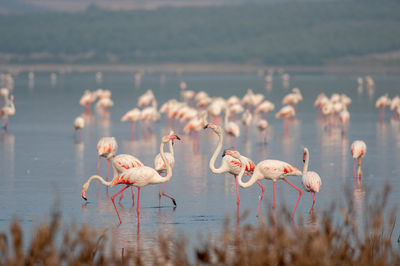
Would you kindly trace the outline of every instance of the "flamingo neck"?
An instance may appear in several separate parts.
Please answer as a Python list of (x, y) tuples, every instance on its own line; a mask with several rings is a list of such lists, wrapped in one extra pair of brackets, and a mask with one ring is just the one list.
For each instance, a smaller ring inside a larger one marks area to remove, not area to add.
[(174, 158), (174, 151), (172, 141), (169, 141), (169, 151)]
[(309, 161), (309, 153), (308, 149), (305, 149), (305, 157), (306, 155), (305, 160), (305, 162), (303, 168), (303, 174), (307, 173), (308, 169)]
[(90, 177), (87, 182), (83, 185), (83, 188), (86, 192), (88, 188), (89, 188), (90, 184), (93, 180), (99, 180), (103, 185), (108, 186), (114, 186), (115, 184), (114, 185), (113, 181), (108, 182), (104, 180), (101, 176), (95, 175), (94, 175)]
[(219, 141), (216, 149), (210, 160), (209, 164), (210, 170), (214, 173), (219, 174), (225, 172), (225, 169), (223, 164), (223, 162), (219, 168), (215, 168), (215, 163), (216, 159), (222, 148), (223, 138), (223, 137), (222, 133), (217, 133), (218, 137), (219, 137)]
[(224, 121), (225, 125), (227, 125), (229, 121), (229, 116), (230, 112), (228, 106), (225, 110), (225, 114)]
[(166, 175), (165, 177), (161, 177), (160, 173), (159, 175), (158, 173), (158, 177), (155, 183), (164, 183), (170, 180), (172, 176), (172, 169), (169, 162), (166, 158), (164, 152), (164, 144), (165, 143), (161, 142), (160, 147), (160, 154), (162, 159), (166, 166)]
[(257, 166), (253, 174), (250, 179), (246, 182), (243, 182), (242, 179), (243, 175), (245, 171), (246, 163), (243, 159), (244, 159), (243, 156), (240, 156), (238, 160), (240, 161), (241, 165), (241, 170), (237, 178), (239, 185), (244, 188), (247, 188), (253, 185), (258, 179), (259, 174)]

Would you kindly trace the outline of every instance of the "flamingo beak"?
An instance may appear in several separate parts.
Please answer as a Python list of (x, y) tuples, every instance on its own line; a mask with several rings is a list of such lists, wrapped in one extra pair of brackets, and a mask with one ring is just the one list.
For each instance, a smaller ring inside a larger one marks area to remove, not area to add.
[(86, 191), (82, 190), (82, 191), (81, 195), (84, 200), (86, 201), (87, 200), (86, 195)]
[(206, 124), (203, 128), (204, 129), (208, 128), (208, 125), (210, 124)]
[(305, 154), (303, 154), (303, 163), (305, 163)]

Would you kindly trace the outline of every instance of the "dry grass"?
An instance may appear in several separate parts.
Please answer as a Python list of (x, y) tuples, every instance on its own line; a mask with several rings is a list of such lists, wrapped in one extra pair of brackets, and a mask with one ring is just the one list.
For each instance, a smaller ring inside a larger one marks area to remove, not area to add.
[[(108, 240), (105, 232), (99, 232), (87, 225), (83, 225), (79, 229), (75, 226), (62, 230), (60, 226), (60, 215), (57, 211), (52, 216), (51, 221), (38, 227), (30, 238), (28, 248), (23, 247), (23, 234), (19, 223), (16, 219), (10, 225), (10, 231), (0, 233), (0, 265), (145, 265), (193, 265), (332, 265), (400, 265), (400, 251), (396, 241), (397, 237), (392, 235), (395, 226), (396, 216), (394, 211), (388, 216), (385, 210), (389, 193), (386, 187), (381, 196), (373, 199), (363, 212), (361, 220), (356, 212), (350, 198), (346, 207), (339, 208), (343, 218), (340, 222), (335, 222), (331, 214), (327, 212), (323, 214), (316, 226), (298, 226), (288, 222), (273, 223), (272, 218), (265, 223), (261, 222), (256, 226), (246, 224), (232, 228), (227, 220), (218, 239), (204, 241), (194, 250), (188, 250), (184, 237), (160, 236), (158, 246), (151, 250), (149, 255), (134, 249), (124, 249), (122, 254), (118, 252), (111, 252), (107, 246)], [(291, 221), (282, 217), (278, 220)], [(62, 241), (56, 241), (60, 236)]]

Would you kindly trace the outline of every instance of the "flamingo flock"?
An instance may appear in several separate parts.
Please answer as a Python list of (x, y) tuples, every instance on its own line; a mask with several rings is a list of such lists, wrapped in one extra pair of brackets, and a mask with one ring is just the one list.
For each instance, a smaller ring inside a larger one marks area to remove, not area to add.
[[(114, 200), (117, 195), (121, 194), (120, 202), (126, 189), (131, 186), (133, 204), (135, 204), (133, 187), (138, 187), (137, 212), (139, 216), (139, 206), (140, 188), (150, 184), (159, 184), (158, 198), (160, 203), (163, 196), (170, 199), (174, 207), (177, 205), (175, 198), (165, 192), (166, 183), (172, 176), (172, 170), (176, 163), (173, 146), (174, 140), (180, 139), (175, 132), (191, 136), (193, 143), (193, 152), (198, 152), (199, 148), (200, 135), (203, 129), (210, 129), (218, 138), (217, 146), (210, 158), (209, 167), (211, 173), (218, 175), (228, 173), (234, 177), (237, 209), (240, 204), (239, 188), (249, 188), (255, 183), (262, 189), (259, 197), (256, 216), (258, 217), (265, 190), (265, 186), (259, 182), (265, 179), (273, 181), (273, 217), (275, 216), (276, 202), (276, 181), (281, 180), (298, 192), (292, 213), (293, 219), (302, 197), (303, 191), (309, 192), (312, 198), (312, 204), (310, 212), (314, 212), (316, 201), (316, 194), (321, 190), (322, 182), (320, 175), (316, 172), (308, 170), (310, 159), (310, 153), (308, 148), (303, 148), (302, 157), (304, 165), (302, 171), (291, 163), (274, 159), (267, 159), (255, 164), (251, 158), (243, 156), (236, 148), (237, 140), (243, 138), (242, 129), (246, 138), (248, 128), (252, 126), (258, 129), (261, 143), (266, 143), (268, 132), (269, 122), (268, 113), (275, 110), (276, 105), (269, 100), (265, 99), (265, 95), (255, 93), (250, 89), (241, 97), (233, 95), (228, 98), (212, 97), (206, 92), (189, 90), (186, 82), (179, 83), (180, 99), (170, 99), (158, 107), (158, 102), (152, 90), (148, 90), (137, 98), (137, 103), (121, 117), (121, 122), (132, 122), (131, 131), (132, 141), (140, 140), (136, 133), (136, 124), (141, 122), (142, 136), (147, 129), (148, 134), (152, 134), (153, 128), (152, 123), (159, 121), (165, 115), (166, 127), (171, 129), (169, 135), (163, 137), (161, 141), (160, 152), (154, 159), (154, 168), (146, 166), (136, 157), (126, 154), (116, 155), (118, 146), (113, 138), (104, 138), (99, 141), (98, 147), (99, 161), (96, 175), (89, 178), (82, 188), (82, 197), (86, 200), (86, 192), (92, 180), (97, 180), (106, 186), (112, 186), (123, 183), (123, 188), (111, 197), (114, 206), (120, 223), (122, 222)], [(322, 92), (315, 98), (314, 105), (318, 111), (318, 120), (322, 120), (328, 130), (338, 127), (345, 133), (350, 120), (349, 107), (353, 100), (344, 93), (333, 93), (329, 97)], [(275, 119), (284, 118), (284, 135), (288, 136), (291, 121), (298, 118), (298, 105), (303, 101), (303, 96), (299, 88), (293, 88), (288, 94), (284, 95), (281, 102), (282, 106), (274, 115)], [(354, 159), (354, 178), (361, 179), (362, 174), (362, 159), (366, 152), (366, 143), (361, 140), (357, 140), (352, 143), (350, 151)], [(388, 106), (394, 113), (393, 118), (400, 119), (400, 97), (396, 96), (391, 100), (386, 94), (377, 99), (376, 105), (384, 119), (384, 108)], [(111, 99), (111, 94), (101, 90), (93, 92), (85, 91), (80, 102), (85, 108), (85, 112), (91, 112), (90, 104), (99, 99), (97, 106), (102, 98)], [(108, 162), (106, 178), (102, 178), (98, 172), (101, 157), (107, 158)], [(287, 179), (292, 176), (301, 176), (300, 182), (303, 189)], [(232, 146), (227, 149), (223, 150), (224, 134), (230, 138)], [(109, 163), (113, 164), (114, 178), (108, 181)], [(375, 86), (371, 77), (365, 79), (365, 83), (370, 88)], [(219, 154), (222, 158), (220, 166), (215, 166)], [(164, 152), (164, 146), (169, 142), (169, 152)], [(75, 124), (75, 130), (82, 130), (83, 126)], [(283, 80), (289, 81), (289, 76), (282, 74)], [(243, 174), (250, 177), (247, 181), (243, 181)], [(363, 86), (363, 80), (358, 80), (359, 86)]]

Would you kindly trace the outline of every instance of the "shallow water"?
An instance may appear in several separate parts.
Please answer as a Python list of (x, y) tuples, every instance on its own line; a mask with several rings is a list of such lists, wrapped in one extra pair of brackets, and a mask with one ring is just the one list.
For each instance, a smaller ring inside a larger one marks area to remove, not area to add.
[[(142, 189), (140, 203), (140, 228), (137, 222), (136, 207), (132, 207), (131, 194), (127, 189), (121, 205), (117, 204), (123, 223), (119, 224), (110, 196), (119, 191), (120, 186), (108, 190), (100, 184), (97, 193), (95, 181), (87, 192), (88, 201), (84, 202), (80, 196), (82, 184), (95, 173), (98, 159), (96, 147), (97, 141), (104, 136), (115, 136), (119, 145), (118, 153), (131, 153), (147, 165), (152, 166), (154, 157), (158, 153), (161, 135), (168, 133), (164, 117), (153, 126), (153, 136), (139, 127), (135, 142), (131, 141), (130, 124), (120, 122), (120, 117), (128, 110), (136, 106), (138, 97), (148, 89), (153, 90), (160, 105), (170, 98), (178, 98), (180, 80), (186, 81), (188, 88), (196, 91), (203, 90), (214, 96), (228, 97), (234, 94), (242, 97), (249, 87), (256, 93), (262, 93), (279, 108), (281, 99), (294, 87), (300, 87), (304, 100), (298, 105), (298, 119), (291, 122), (289, 134), (284, 134), (283, 121), (274, 118), (275, 111), (268, 114), (269, 125), (267, 143), (263, 144), (255, 127), (249, 128), (246, 139), (243, 127), (241, 136), (237, 141), (237, 149), (244, 155), (252, 158), (255, 163), (268, 158), (284, 160), (302, 169), (302, 149), (305, 145), (310, 151), (310, 170), (319, 172), (323, 183), (321, 191), (317, 194), (316, 215), (330, 210), (332, 202), (343, 203), (347, 195), (352, 196), (356, 208), (362, 213), (366, 197), (371, 197), (382, 190), (387, 182), (390, 186), (389, 207), (395, 207), (400, 201), (400, 126), (398, 121), (392, 121), (388, 111), (384, 123), (379, 123), (379, 113), (375, 106), (376, 99), (386, 92), (391, 97), (399, 93), (400, 76), (373, 76), (376, 86), (374, 91), (357, 88), (356, 75), (302, 74), (292, 74), (289, 87), (283, 87), (280, 77), (275, 75), (272, 87), (266, 87), (263, 79), (255, 74), (200, 74), (166, 75), (164, 84), (160, 84), (160, 74), (145, 75), (140, 85), (135, 86), (132, 74), (104, 73), (102, 85), (96, 83), (94, 73), (59, 75), (56, 83), (51, 84), (49, 73), (36, 73), (34, 86), (29, 85), (27, 73), (22, 73), (15, 78), (15, 101), (17, 113), (10, 119), (9, 132), (0, 134), (0, 231), (6, 231), (11, 220), (16, 216), (22, 223), (23, 229), (28, 233), (42, 221), (48, 218), (54, 206), (62, 211), (63, 222), (89, 223), (100, 229), (109, 228), (116, 248), (135, 246), (139, 238), (142, 249), (154, 247), (158, 232), (177, 235), (183, 232), (192, 244), (197, 244), (200, 235), (204, 238), (220, 231), (226, 217), (236, 220), (237, 211), (234, 178), (230, 175), (215, 175), (208, 169), (208, 162), (217, 144), (217, 138), (214, 133), (208, 130), (200, 132), (200, 152), (193, 152), (191, 136), (181, 134), (183, 140), (174, 145), (176, 162), (171, 180), (167, 183), (166, 191), (175, 197), (178, 205), (175, 209), (169, 199), (163, 198), (159, 209), (158, 194), (158, 185), (149, 186)], [(329, 129), (318, 120), (317, 112), (312, 104), (320, 91), (330, 95), (334, 92), (343, 92), (352, 98), (350, 123), (345, 134), (338, 128)], [(73, 138), (73, 119), (85, 110), (78, 102), (85, 89), (95, 90), (100, 87), (110, 89), (115, 106), (111, 108), (108, 120), (95, 113), (86, 120), (82, 142), (75, 144)], [(364, 158), (362, 184), (353, 183), (353, 162), (350, 152), (350, 144), (357, 139), (362, 139), (367, 143), (368, 151)], [(247, 218), (240, 222), (257, 223), (256, 213), (260, 188), (256, 185), (246, 189), (239, 189), (241, 199), (240, 211), (249, 211)], [(284, 204), (291, 210), (294, 206), (298, 193), (284, 182), (277, 182), (277, 213), (282, 213)], [(301, 218), (310, 224), (309, 212), (312, 202), (311, 195), (304, 193), (295, 216), (295, 220)], [(265, 218), (272, 205), (272, 181), (262, 181), (266, 189), (261, 209), (261, 219)], [(300, 177), (291, 177), (287, 179), (301, 188)], [(100, 174), (105, 177), (106, 160), (102, 159)], [(231, 146), (230, 140), (225, 138), (224, 149)], [(400, 230), (397, 225), (394, 235), (398, 236)]]

